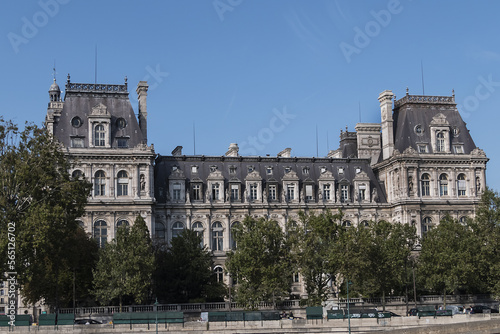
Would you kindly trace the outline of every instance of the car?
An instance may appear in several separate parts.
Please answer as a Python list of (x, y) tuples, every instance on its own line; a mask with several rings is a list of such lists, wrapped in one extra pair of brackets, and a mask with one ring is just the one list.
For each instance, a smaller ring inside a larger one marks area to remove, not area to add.
[(445, 309), (447, 310), (451, 310), (452, 311), (452, 315), (459, 314), (460, 314), (464, 313), (464, 309), (463, 306), (455, 305), (446, 305)]
[(475, 305), (474, 307), (473, 305), (470, 311), (470, 314), (485, 313), (499, 313), (499, 310), (491, 308), (487, 306), (483, 305)]
[(418, 309), (416, 308), (411, 308), (408, 312), (408, 316), (417, 316), (418, 314)]
[(74, 323), (76, 324), (74, 325), (89, 325), (98, 324), (102, 324), (102, 322), (92, 319), (76, 319)]

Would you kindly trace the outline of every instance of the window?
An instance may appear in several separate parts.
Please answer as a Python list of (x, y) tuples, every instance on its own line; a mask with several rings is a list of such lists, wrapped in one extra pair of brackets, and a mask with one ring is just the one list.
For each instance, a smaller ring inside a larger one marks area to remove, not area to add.
[(458, 196), (466, 196), (466, 179), (464, 174), (459, 174), (457, 180), (457, 184)]
[(200, 249), (204, 247), (204, 230), (203, 226), (201, 222), (195, 222), (192, 227), (192, 230), (195, 231), (198, 236), (201, 237), (200, 245)]
[(459, 219), (459, 223), (463, 225), (466, 225), (467, 221), (467, 217), (465, 216), (461, 216)]
[(267, 175), (272, 175), (273, 173), (273, 168), (271, 167), (267, 167), (266, 170)]
[(216, 268), (215, 266), (214, 272), (216, 276), (217, 282), (223, 282), (223, 271), (222, 267), (218, 266)]
[(291, 171), (291, 167), (285, 167), (285, 173), (289, 173)]
[(119, 118), (116, 120), (116, 124), (118, 128), (119, 130), (120, 128), (120, 130), (125, 128), (127, 124), (125, 119), (123, 118)]
[(344, 222), (343, 220), (342, 226), (346, 227), (350, 227), (351, 226), (351, 222), (349, 220), (345, 220)]
[(247, 169), (248, 173), (252, 173), (254, 170), (254, 166), (247, 166)]
[(417, 135), (422, 135), (423, 133), (423, 129), (421, 125), (419, 124), (415, 126), (414, 130)]
[(239, 199), (239, 185), (237, 184), (231, 184), (231, 201), (238, 201)]
[(349, 186), (347, 185), (341, 185), (341, 202), (347, 202), (349, 198)]
[(439, 152), (444, 152), (445, 150), (445, 137), (443, 132), (438, 132), (436, 135), (436, 151)]
[(155, 237), (159, 240), (165, 240), (165, 227), (163, 223), (159, 222), (155, 222)]
[(83, 123), (81, 119), (79, 119), (81, 118), (77, 116), (73, 118), (72, 117), (71, 124), (72, 126), (76, 128), (79, 128)]
[(85, 230), (85, 226), (84, 222), (80, 221), (81, 220), (76, 220), (77, 223), (79, 227), (83, 229), (84, 230)]
[(192, 187), (192, 199), (195, 200), (202, 200), (201, 193), (201, 184), (193, 184)]
[(117, 176), (118, 177), (117, 184), (117, 196), (127, 196), (128, 194), (128, 175), (126, 171), (120, 171)]
[(439, 182), (440, 196), (447, 196), (448, 194), (448, 178), (446, 174), (442, 174), (439, 178)]
[(273, 201), (277, 200), (277, 185), (273, 184), (271, 185), (269, 185), (268, 187), (269, 195), (268, 193), (269, 200)]
[(364, 227), (368, 227), (369, 226), (369, 222), (365, 220), (364, 220), (359, 224)]
[(321, 168), (320, 166), (320, 171), (322, 174), (326, 172), (327, 170), (327, 168), (323, 166)]
[(331, 185), (329, 184), (324, 184), (323, 187), (323, 199), (326, 200), (330, 200), (331, 198)]
[(223, 249), (223, 228), (221, 223), (219, 222), (215, 222), (212, 226), (212, 250), (215, 251), (222, 251)]
[(212, 185), (212, 200), (219, 200), (219, 196), (220, 192), (219, 183), (215, 183), (213, 184)]
[(94, 233), (94, 238), (97, 242), (100, 248), (104, 248), (107, 241), (107, 226), (106, 222), (102, 220), (99, 220), (94, 223), (94, 228), (93, 235)]
[(101, 124), (99, 124), (95, 126), (94, 131), (94, 146), (98, 147), (99, 146), (105, 146), (105, 130), (103, 125)]
[(422, 226), (422, 234), (424, 234), (426, 233), (432, 229), (432, 221), (430, 217), (426, 217), (423, 219)]
[(361, 172), (361, 168), (357, 167), (356, 167), (355, 171), (357, 175), (358, 174)]
[(117, 138), (117, 144), (118, 148), (128, 148), (128, 139), (126, 138)]
[(178, 237), (182, 232), (184, 230), (184, 226), (183, 223), (179, 222), (175, 222), (172, 227), (172, 238)]
[(192, 174), (193, 173), (197, 173), (198, 171), (198, 166), (192, 166), (191, 169)]
[(305, 197), (306, 201), (312, 201), (313, 199), (313, 185), (312, 185), (308, 184), (310, 185), (305, 185)]
[(81, 170), (74, 170), (72, 173), (72, 178), (77, 179), (81, 179), (83, 178), (83, 174)]
[(464, 152), (464, 150), (462, 145), (455, 145), (453, 146), (454, 150), (454, 153), (459, 154), (463, 154)]
[(230, 166), (229, 169), (229, 173), (232, 174), (236, 174), (236, 170), (238, 169), (234, 166)]
[(174, 185), (173, 183), (173, 191), (172, 196), (173, 194), (173, 200), (177, 200), (175, 201), (181, 200), (181, 185), (179, 183), (175, 183)]
[(421, 182), (422, 188), (421, 190), (422, 196), (430, 196), (430, 178), (429, 174), (423, 174), (421, 178)]
[(309, 167), (304, 167), (302, 170), (303, 175), (309, 175)]
[(428, 150), (427, 145), (423, 144), (419, 144), (418, 147), (418, 153), (428, 153)]
[(362, 201), (365, 200), (366, 192), (366, 185), (364, 184), (360, 184), (358, 190), (358, 201)]
[(127, 220), (119, 220), (116, 224), (116, 230), (117, 230), (122, 227), (127, 228), (129, 227), (129, 224)]
[(293, 275), (293, 281), (294, 283), (298, 283), (300, 282), (299, 278), (299, 276), (300, 278), (299, 273), (295, 272)]
[(454, 137), (457, 137), (459, 135), (460, 131), (461, 130), (457, 127), (453, 127), (453, 131), (452, 129)]
[(83, 148), (84, 146), (84, 138), (78, 137), (72, 137), (70, 140), (70, 144), (72, 148)]
[(234, 250), (236, 249), (237, 245), (237, 243), (234, 236), (234, 229), (241, 223), (237, 222), (234, 222), (231, 226), (231, 249)]
[(251, 184), (250, 187), (250, 200), (253, 201), (257, 200), (258, 187), (257, 184)]
[(295, 199), (295, 185), (293, 184), (288, 184), (287, 187), (287, 199), (290, 201)]
[(95, 173), (94, 182), (94, 196), (105, 196), (105, 188), (106, 186), (105, 175), (104, 171), (100, 170)]

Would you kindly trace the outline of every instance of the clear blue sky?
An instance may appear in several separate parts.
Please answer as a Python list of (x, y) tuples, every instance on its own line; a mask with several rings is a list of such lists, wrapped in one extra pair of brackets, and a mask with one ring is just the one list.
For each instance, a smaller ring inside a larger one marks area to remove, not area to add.
[(337, 149), (339, 132), (347, 126), (352, 130), (357, 122), (380, 122), (378, 94), (388, 88), (401, 98), (408, 86), (411, 94), (422, 94), (422, 63), (426, 95), (450, 95), (454, 88), (457, 102), (477, 146), (484, 149), (489, 158), (487, 184), (494, 189), (500, 190), (499, 160), (500, 146), (493, 137), (499, 133), (500, 79), (500, 1), (401, 1), (221, 0), (108, 1), (42, 0), (3, 2), (0, 17), (0, 52), (2, 115), (19, 123), (29, 120), (40, 125), (44, 120), (55, 60), (59, 85), (63, 88), (68, 72), (73, 82), (95, 82), (95, 46), (98, 50), (97, 79), (99, 83), (122, 83), (127, 75), (133, 108), (137, 109), (135, 88), (139, 80), (148, 80), (150, 87), (148, 99), (149, 143), (154, 143), (157, 153), (167, 155), (180, 144), (186, 154), (193, 154), (193, 123), (196, 128), (196, 154), (223, 155), (232, 141), (240, 144), (240, 153), (275, 154), (290, 146), (293, 156), (316, 156), (316, 127), (319, 135), (319, 156), (325, 156), (329, 149)]

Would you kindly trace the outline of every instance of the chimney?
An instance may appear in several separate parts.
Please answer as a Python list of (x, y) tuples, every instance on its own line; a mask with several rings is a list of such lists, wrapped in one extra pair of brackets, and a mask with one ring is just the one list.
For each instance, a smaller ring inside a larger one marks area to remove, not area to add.
[(379, 94), (378, 100), (380, 101), (381, 115), (382, 123), (381, 121), (382, 135), (382, 152), (384, 161), (392, 156), (394, 148), (393, 118), (392, 107), (393, 103), (392, 102), (394, 95), (391, 90), (386, 90)]
[(239, 148), (237, 144), (235, 143), (231, 143), (228, 149), (228, 150), (225, 155), (229, 157), (238, 157)]
[(276, 156), (280, 157), (285, 158), (290, 158), (291, 156), (291, 148), (285, 148), (284, 150), (277, 154), (279, 155)]
[(172, 156), (181, 156), (182, 154), (182, 148), (184, 147), (180, 146), (178, 146), (171, 152)]
[(139, 101), (138, 108), (139, 108), (138, 113), (139, 126), (142, 133), (145, 145), (147, 142), (147, 97), (148, 85), (146, 81), (139, 81), (136, 91), (138, 95), (138, 103)]

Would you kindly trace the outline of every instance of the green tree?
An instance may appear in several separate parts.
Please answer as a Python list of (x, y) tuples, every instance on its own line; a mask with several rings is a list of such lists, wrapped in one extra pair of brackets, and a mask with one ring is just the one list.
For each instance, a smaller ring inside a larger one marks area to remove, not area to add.
[(226, 267), (228, 271), (238, 282), (235, 293), (236, 301), (241, 304), (247, 309), (256, 309), (259, 302), (266, 301), (275, 302), (289, 296), (291, 281), (291, 266), (290, 248), (283, 231), (275, 220), (257, 219), (246, 217), (243, 222), (234, 229), (234, 236), (237, 246), (236, 250), (229, 252), (227, 256)]
[(156, 248), (156, 252), (157, 265), (155, 273), (155, 296), (159, 299), (166, 302), (171, 303), (205, 302), (222, 301), (224, 297), (226, 290), (223, 282), (218, 282), (213, 270), (214, 266), (212, 254), (205, 246), (201, 247), (202, 238), (198, 235), (196, 231), (185, 229), (181, 234), (171, 240), (171, 246), (167, 248), (160, 246)]
[(466, 224), (464, 225), (453, 219), (448, 216), (441, 220), (440, 224), (432, 230), (428, 231), (422, 239), (422, 248), (418, 260), (418, 275), (423, 283), (425, 288), (440, 293), (444, 296), (448, 293), (454, 292), (459, 289), (466, 289), (474, 286), (477, 281), (475, 275), (477, 271), (475, 262), (474, 249), (478, 246), (476, 242), (478, 240), (475, 236), (472, 229)]
[(100, 302), (106, 304), (118, 302), (121, 310), (124, 301), (136, 304), (142, 304), (148, 302), (151, 298), (152, 277), (155, 266), (152, 244), (148, 229), (144, 220), (141, 216), (138, 216), (135, 221), (132, 227), (121, 227), (117, 230), (117, 234), (116, 238), (101, 250), (96, 269), (94, 272), (94, 291), (95, 295)]
[(0, 119), (0, 252), (10, 255), (2, 257), (0, 264), (0, 271), (17, 272), (17, 281), (22, 288), (21, 292), (26, 303), (34, 303), (43, 298), (48, 305), (58, 308), (60, 300), (72, 285), (72, 279), (67, 279), (73, 275), (72, 256), (67, 250), (67, 246), (76, 242), (74, 238), (78, 238), (78, 225), (75, 220), (82, 215), (92, 185), (84, 180), (71, 178), (68, 172), (71, 166), (59, 146), (45, 130), (33, 125), (26, 125), (22, 131), (13, 123)]

